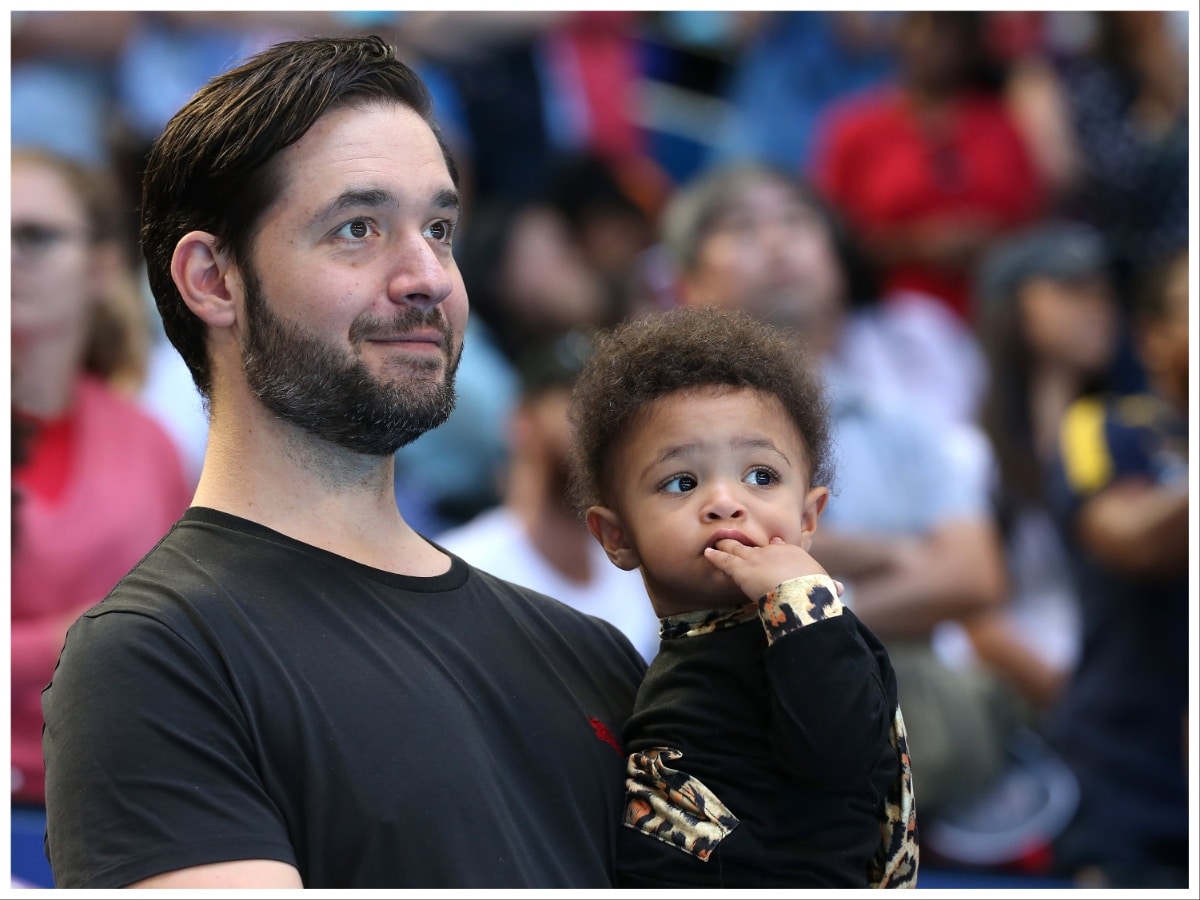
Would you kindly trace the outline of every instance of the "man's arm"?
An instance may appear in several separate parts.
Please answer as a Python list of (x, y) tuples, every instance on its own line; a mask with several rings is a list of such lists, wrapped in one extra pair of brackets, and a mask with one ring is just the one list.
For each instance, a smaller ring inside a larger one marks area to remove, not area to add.
[[(213, 887), (211, 868), (233, 885), (232, 877), (278, 877), (294, 859), (285, 823), (262, 782), (256, 748), (235, 688), (222, 677), (225, 667), (182, 616), (167, 616), (169, 624), (147, 615), (112, 610), (113, 598), (76, 622), (69, 633), (53, 679), (43, 694), (43, 746), (46, 764), (47, 851), (59, 888), (108, 888), (136, 884), (162, 887), (161, 878), (205, 878), (190, 885)], [(237, 881), (238, 886), (283, 886), (294, 882)]]
[(257, 859), (224, 862), (198, 866), (163, 873), (130, 885), (129, 888), (180, 889), (200, 888), (213, 889), (274, 889), (303, 888), (299, 873), (292, 865), (274, 860)]

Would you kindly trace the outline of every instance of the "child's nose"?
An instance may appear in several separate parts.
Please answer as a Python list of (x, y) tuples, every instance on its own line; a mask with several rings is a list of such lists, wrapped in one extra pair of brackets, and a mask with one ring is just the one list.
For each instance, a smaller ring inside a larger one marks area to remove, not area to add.
[(717, 482), (711, 485), (703, 509), (703, 514), (706, 520), (711, 521), (723, 519), (735, 519), (744, 517), (745, 513), (744, 505), (738, 499), (735, 492), (724, 482)]

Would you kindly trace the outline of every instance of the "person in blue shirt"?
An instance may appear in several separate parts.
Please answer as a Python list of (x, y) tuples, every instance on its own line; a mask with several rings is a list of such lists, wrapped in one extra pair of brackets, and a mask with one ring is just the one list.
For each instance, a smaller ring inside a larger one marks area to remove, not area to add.
[(1188, 252), (1183, 248), (1148, 276), (1134, 315), (1135, 344), (1146, 373), (1147, 392), (1087, 396), (1075, 401), (1064, 417), (1052, 487), (1055, 506), (1080, 583), (1083, 634), (1080, 659), (1057, 712), (1053, 735), (1082, 788), (1079, 813), (1055, 846), (1056, 863), (1065, 872), (1102, 886), (1116, 888), (1181, 887), (1188, 885), (1189, 815), (1186, 733), (1189, 683), (1188, 532)]

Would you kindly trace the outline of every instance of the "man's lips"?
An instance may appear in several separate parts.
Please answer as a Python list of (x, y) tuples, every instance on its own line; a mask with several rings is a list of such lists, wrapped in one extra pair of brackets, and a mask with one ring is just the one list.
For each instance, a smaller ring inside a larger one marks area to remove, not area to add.
[(433, 343), (440, 347), (446, 340), (438, 329), (422, 329), (418, 331), (402, 331), (395, 334), (384, 334), (372, 335), (366, 340), (381, 343)]
[(748, 547), (753, 547), (758, 546), (742, 532), (731, 529), (721, 529), (713, 534), (706, 546), (706, 548), (710, 547), (715, 548), (717, 543), (726, 539), (730, 539), (735, 541)]
[(375, 343), (414, 345), (428, 345), (440, 350), (444, 347), (445, 338), (439, 331), (431, 329), (394, 334), (380, 334), (369, 337), (367, 341)]

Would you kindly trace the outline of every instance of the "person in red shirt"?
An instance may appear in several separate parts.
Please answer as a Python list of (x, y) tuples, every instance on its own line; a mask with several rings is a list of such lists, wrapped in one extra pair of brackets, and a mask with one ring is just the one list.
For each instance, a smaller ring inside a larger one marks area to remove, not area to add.
[(11, 687), (12, 803), (44, 814), (41, 692), (50, 679), (68, 626), (83, 611), (100, 600), (165, 533), (189, 504), (191, 493), (177, 449), (160, 425), (133, 401), (142, 346), (133, 325), (140, 302), (115, 220), (121, 207), (101, 177), (77, 164), (46, 152), (17, 148), (12, 155), (11, 218), (12, 415), (16, 442), (12, 474)]
[(907, 12), (898, 33), (899, 72), (895, 82), (837, 103), (822, 121), (810, 174), (830, 201), (850, 223), (883, 273), (885, 295), (924, 294), (942, 302), (966, 321), (971, 321), (970, 282), (976, 261), (995, 239), (1041, 214), (1045, 194), (1031, 156), (1002, 99), (979, 72), (985, 55), (980, 12)]

